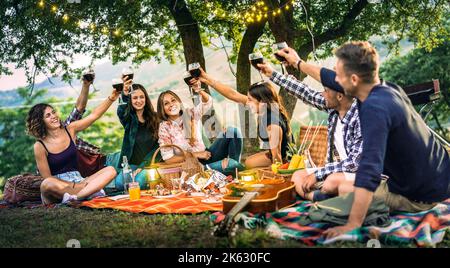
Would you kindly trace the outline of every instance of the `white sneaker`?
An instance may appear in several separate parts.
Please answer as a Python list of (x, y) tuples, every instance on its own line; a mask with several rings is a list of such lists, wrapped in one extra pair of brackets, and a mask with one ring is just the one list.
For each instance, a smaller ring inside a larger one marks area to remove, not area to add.
[(70, 202), (75, 201), (77, 200), (77, 196), (75, 195), (71, 195), (68, 193), (64, 193), (63, 198), (61, 203), (64, 204), (66, 204)]
[(88, 199), (93, 199), (98, 197), (102, 197), (106, 196), (106, 194), (104, 190), (102, 188), (101, 190), (91, 195), (90, 195)]

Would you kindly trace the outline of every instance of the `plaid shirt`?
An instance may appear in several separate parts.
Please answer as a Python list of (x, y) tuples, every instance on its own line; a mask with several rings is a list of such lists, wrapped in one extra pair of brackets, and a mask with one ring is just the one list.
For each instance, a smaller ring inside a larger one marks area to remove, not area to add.
[[(356, 172), (362, 152), (362, 137), (357, 104), (357, 100), (354, 100), (353, 104), (342, 120), (343, 125), (344, 147), (348, 157), (341, 161), (334, 156), (337, 151), (333, 143), (333, 162), (329, 162), (325, 166), (320, 168), (315, 171), (316, 178), (320, 181), (325, 179), (329, 174), (341, 172)], [(270, 79), (276, 84), (286, 89), (291, 94), (302, 100), (306, 104), (313, 106), (320, 110), (328, 113), (328, 137), (327, 160), (331, 159), (330, 158), (329, 154), (330, 150), (331, 138), (334, 133), (332, 133), (332, 128), (335, 123), (339, 119), (339, 115), (337, 111), (326, 107), (325, 99), (320, 92), (314, 90), (291, 75), (286, 76), (274, 71)]]
[[(85, 141), (77, 137), (77, 142), (76, 147), (80, 150), (86, 151), (95, 154), (99, 154), (101, 153), (100, 148)], [(76, 107), (75, 106), (70, 114), (63, 123), (64, 127), (70, 124), (71, 122), (76, 121), (81, 119), (85, 111), (82, 112), (78, 111)]]

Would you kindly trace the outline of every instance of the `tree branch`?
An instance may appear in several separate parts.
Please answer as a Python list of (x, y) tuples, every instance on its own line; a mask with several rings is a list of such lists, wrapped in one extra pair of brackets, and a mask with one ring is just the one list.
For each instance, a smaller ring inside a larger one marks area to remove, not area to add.
[[(354, 24), (356, 17), (361, 14), (361, 13), (368, 4), (368, 0), (359, 0), (354, 4), (350, 10), (344, 17), (342, 23), (338, 27), (330, 29), (316, 36), (315, 42), (316, 48), (323, 44), (327, 42), (344, 36)], [(312, 51), (312, 42), (308, 42), (299, 49), (301, 50)]]

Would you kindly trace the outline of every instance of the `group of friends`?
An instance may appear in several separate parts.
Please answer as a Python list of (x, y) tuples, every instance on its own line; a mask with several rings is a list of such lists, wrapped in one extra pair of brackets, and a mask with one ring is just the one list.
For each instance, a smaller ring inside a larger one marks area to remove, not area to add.
[[(145, 188), (145, 169), (157, 149), (161, 146), (159, 160), (168, 163), (178, 163), (184, 160), (183, 153), (174, 148), (162, 145), (176, 145), (186, 151), (190, 151), (201, 163), (226, 174), (232, 174), (236, 169), (241, 170), (269, 166), (273, 163), (286, 161), (288, 144), (292, 139), (289, 117), (275, 88), (274, 84), (309, 105), (328, 113), (328, 136), (327, 163), (322, 167), (299, 170), (292, 177), (297, 193), (304, 199), (315, 201), (354, 192), (353, 204), (347, 224), (326, 230), (325, 236), (333, 237), (362, 226), (363, 222), (373, 198), (381, 198), (392, 211), (418, 212), (430, 209), (440, 202), (450, 197), (450, 163), (449, 154), (444, 147), (429, 130), (403, 90), (397, 85), (381, 80), (379, 76), (379, 55), (369, 42), (355, 41), (346, 43), (334, 51), (337, 61), (334, 71), (303, 61), (293, 48), (284, 48), (276, 53), (286, 59), (286, 63), (323, 84), (324, 91), (315, 90), (293, 76), (281, 74), (266, 61), (256, 66), (270, 81), (261, 81), (250, 86), (246, 96), (217, 80), (201, 68), (199, 78), (194, 78), (189, 82), (201, 101), (191, 109), (185, 109), (179, 96), (170, 90), (162, 92), (159, 96), (155, 110), (145, 88), (128, 77), (122, 77), (124, 85), (122, 92), (115, 90), (87, 116), (83, 118), (90, 82), (83, 80), (82, 90), (72, 114), (63, 122), (53, 107), (47, 104), (38, 104), (30, 109), (26, 122), (29, 134), (36, 138), (34, 153), (39, 172), (45, 179), (41, 186), (42, 199), (44, 203), (66, 202), (105, 195), (103, 188), (114, 179), (119, 188), (123, 177), (118, 167), (107, 166), (87, 178), (83, 178), (77, 169), (76, 153), (79, 148), (99, 149), (77, 137), (77, 133), (87, 128), (103, 115), (114, 102), (121, 96), (126, 105), (118, 105), (117, 114), (124, 129), (124, 135), (120, 157), (127, 156), (136, 180)], [(239, 129), (230, 127), (220, 132), (209, 147), (204, 144), (202, 118), (213, 106), (213, 98), (200, 87), (203, 82), (231, 101), (245, 105), (258, 116), (258, 136), (262, 142), (261, 151), (250, 156), (241, 164), (243, 138)]]

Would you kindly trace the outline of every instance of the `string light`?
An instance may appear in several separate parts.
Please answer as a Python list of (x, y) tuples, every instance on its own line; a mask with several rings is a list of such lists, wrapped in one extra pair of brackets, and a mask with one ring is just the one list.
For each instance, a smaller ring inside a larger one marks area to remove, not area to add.
[[(39, 0), (37, 3), (38, 7), (43, 9), (47, 7), (50, 11), (51, 13), (58, 14), (63, 14), (62, 17), (58, 17), (65, 23), (72, 21), (75, 25), (81, 29), (84, 28), (88, 27), (91, 31), (94, 31), (98, 29), (100, 33), (107, 35), (111, 33), (115, 36), (119, 36), (121, 33), (120, 29), (116, 28), (111, 28), (107, 26), (97, 25), (94, 23), (83, 23), (83, 21), (82, 20), (63, 12), (60, 12), (63, 10), (58, 10), (58, 8), (56, 5), (47, 3), (43, 0)], [(222, 15), (225, 16), (225, 14)]]
[[(270, 17), (276, 17), (281, 14), (284, 9), (287, 13), (291, 8), (294, 8), (297, 0), (288, 1), (288, 2), (272, 10), (271, 11), (264, 1), (258, 0), (244, 12), (236, 13), (239, 15), (233, 14), (228, 15), (229, 18), (247, 23), (247, 24), (255, 22), (259, 22), (263, 19), (267, 19)], [(226, 17), (226, 12), (219, 8), (213, 10), (213, 15), (221, 19)], [(207, 3), (207, 7), (210, 8), (213, 6), (211, 3)]]

